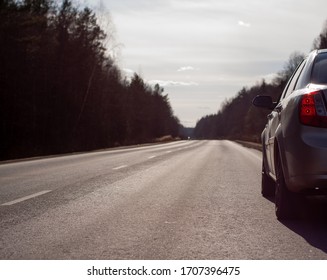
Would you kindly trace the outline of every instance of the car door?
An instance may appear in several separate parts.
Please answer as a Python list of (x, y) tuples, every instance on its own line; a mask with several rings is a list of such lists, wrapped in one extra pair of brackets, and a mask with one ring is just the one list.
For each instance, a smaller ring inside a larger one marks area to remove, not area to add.
[(281, 123), (281, 118), (280, 116), (283, 109), (283, 100), (289, 96), (294, 90), (298, 80), (306, 63), (306, 60), (303, 60), (294, 72), (280, 97), (278, 103), (271, 113), (267, 117), (268, 119), (266, 132), (267, 134), (265, 138), (266, 144), (265, 142), (266, 151), (267, 163), (269, 167), (270, 176), (276, 177), (275, 160), (274, 161), (275, 150), (274, 152), (275, 146), (275, 141), (276, 133), (278, 128)]

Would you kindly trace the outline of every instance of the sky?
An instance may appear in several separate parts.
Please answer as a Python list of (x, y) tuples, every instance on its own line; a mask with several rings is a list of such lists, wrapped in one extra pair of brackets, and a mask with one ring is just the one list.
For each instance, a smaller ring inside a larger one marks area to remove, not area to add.
[[(327, 0), (203, 0), (199, 1), (193, 0), (81, 0), (83, 4), (87, 5), (97, 12), (104, 30), (109, 34), (115, 33), (115, 44), (108, 44), (108, 48), (115, 56), (117, 63), (127, 78), (137, 72), (150, 86), (159, 83), (164, 89), (164, 93), (168, 94), (174, 113), (185, 127), (194, 127), (199, 119), (206, 115), (217, 113), (224, 101), (233, 97), (245, 86), (249, 87), (265, 79), (268, 83), (275, 73), (282, 70), (290, 55), (296, 51), (308, 54), (312, 48), (313, 40), (319, 35), (327, 17)], [(113, 25), (107, 23), (111, 21)]]

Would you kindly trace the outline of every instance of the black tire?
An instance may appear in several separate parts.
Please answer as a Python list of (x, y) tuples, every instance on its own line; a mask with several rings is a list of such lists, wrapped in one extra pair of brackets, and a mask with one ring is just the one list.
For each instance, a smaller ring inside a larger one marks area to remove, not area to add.
[(283, 171), (282, 164), (280, 159), (277, 160), (276, 172), (276, 176), (277, 180), (276, 179), (275, 201), (275, 212), (278, 219), (279, 220), (295, 219), (298, 215), (297, 210), (297, 194), (293, 193), (288, 190), (286, 185)]
[(266, 173), (264, 162), (263, 160), (262, 165), (262, 176), (261, 189), (261, 193), (263, 197), (269, 198), (274, 196), (275, 192), (275, 183)]

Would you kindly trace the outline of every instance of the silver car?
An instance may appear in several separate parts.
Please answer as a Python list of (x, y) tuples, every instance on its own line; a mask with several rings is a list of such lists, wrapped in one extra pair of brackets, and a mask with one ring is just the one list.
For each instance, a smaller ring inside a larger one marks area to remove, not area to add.
[(288, 82), (278, 102), (273, 102), (271, 96), (257, 96), (253, 101), (253, 105), (273, 110), (268, 116), (268, 122), (261, 136), (263, 148), (262, 179), (262, 194), (267, 197), (275, 194), (275, 211), (278, 219), (296, 218), (301, 198), (304, 194), (327, 194), (327, 50), (317, 50), (310, 53), (297, 68)]

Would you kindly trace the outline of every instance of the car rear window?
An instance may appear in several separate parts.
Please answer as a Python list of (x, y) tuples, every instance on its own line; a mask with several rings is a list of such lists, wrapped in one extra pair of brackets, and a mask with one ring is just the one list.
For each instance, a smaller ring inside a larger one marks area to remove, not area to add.
[(322, 54), (318, 54), (315, 60), (312, 73), (312, 82), (316, 84), (327, 84), (327, 53), (320, 53)]

